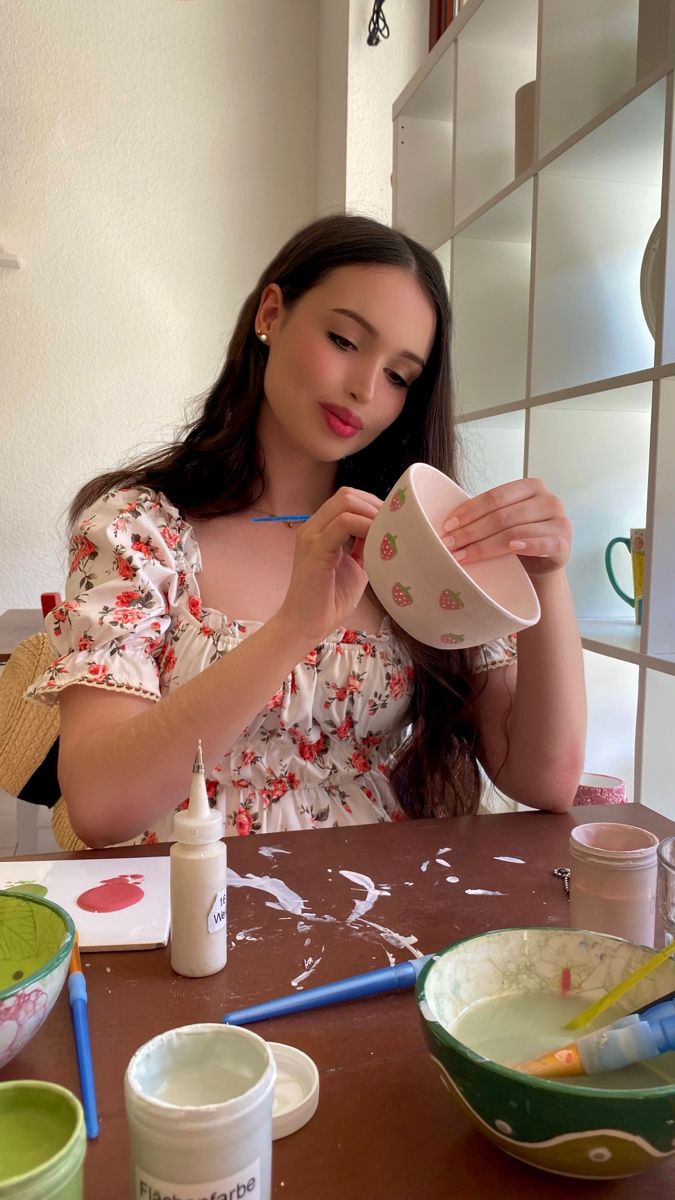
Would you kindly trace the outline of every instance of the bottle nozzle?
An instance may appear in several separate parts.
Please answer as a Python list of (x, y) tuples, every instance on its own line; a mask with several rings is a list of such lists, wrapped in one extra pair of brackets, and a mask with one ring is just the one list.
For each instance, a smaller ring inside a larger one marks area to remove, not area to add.
[(193, 765), (188, 807), (177, 812), (174, 818), (174, 836), (178, 841), (202, 844), (220, 839), (225, 831), (222, 813), (216, 808), (211, 809), (207, 790), (201, 741), (200, 739)]
[(205, 770), (202, 752), (202, 747), (201, 738), (198, 741), (198, 746), (192, 769), (192, 774), (205, 774)]

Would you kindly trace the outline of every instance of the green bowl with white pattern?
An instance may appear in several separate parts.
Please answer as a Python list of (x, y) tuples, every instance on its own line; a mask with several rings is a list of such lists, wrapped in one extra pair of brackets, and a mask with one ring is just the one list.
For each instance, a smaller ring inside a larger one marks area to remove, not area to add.
[(67, 912), (55, 904), (29, 892), (7, 890), (0, 892), (0, 1068), (15, 1057), (31, 1039), (49, 1015), (66, 980), (75, 934), (73, 921)]
[[(618, 1086), (607, 1071), (601, 1076), (553, 1080), (533, 1077), (484, 1056), (461, 1040), (461, 1021), (467, 1028), (467, 1013), (481, 1003), (502, 998), (505, 1013), (516, 1011), (508, 1004), (542, 1006), (541, 993), (582, 995), (581, 1008), (618, 984), (655, 952), (651, 949), (607, 935), (577, 929), (519, 928), (493, 931), (462, 940), (440, 952), (421, 972), (415, 990), (427, 1044), (446, 1093), (483, 1135), (513, 1157), (549, 1172), (581, 1179), (613, 1179), (639, 1173), (675, 1155), (675, 1053), (664, 1054), (650, 1064), (626, 1069), (642, 1073), (640, 1086)], [(675, 964), (671, 958), (635, 987), (621, 1002), (581, 1032), (566, 1034), (567, 1042), (675, 989)], [(489, 1028), (497, 1037), (503, 1030), (495, 1007)], [(531, 1058), (543, 1050), (532, 1048)]]

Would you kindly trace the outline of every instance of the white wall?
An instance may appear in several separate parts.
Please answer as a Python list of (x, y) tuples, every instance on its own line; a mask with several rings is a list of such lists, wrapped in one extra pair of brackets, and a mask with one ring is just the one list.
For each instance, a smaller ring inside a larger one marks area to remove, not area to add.
[(368, 22), (373, 7), (372, 0), (350, 0), (349, 67), (347, 138), (346, 207), (351, 211), (363, 212), (387, 223), (391, 223), (392, 201), (391, 178), (393, 141), (392, 104), (422, 63), (428, 51), (429, 0), (388, 0), (383, 9), (391, 35), (374, 47), (368, 46), (366, 40)]
[(0, 244), (23, 260), (20, 271), (0, 270), (0, 608), (36, 606), (40, 590), (62, 589), (65, 561), (61, 516), (80, 482), (129, 453), (164, 439), (181, 420), (184, 402), (209, 386), (218, 370), (235, 314), (263, 265), (293, 230), (314, 216), (318, 11), (313, 0), (124, 0), (3, 0), (0, 11)]
[(393, 138), (391, 106), (427, 55), (429, 0), (388, 0), (383, 10), (391, 35), (374, 47), (367, 46), (368, 23), (373, 9), (373, 0), (321, 0), (319, 11), (319, 53), (317, 187), (316, 192), (317, 215), (336, 210), (358, 211), (390, 224), (392, 205), (391, 183)]
[(0, 247), (21, 257), (21, 271), (0, 270), (0, 608), (37, 606), (40, 591), (62, 589), (66, 565), (64, 512), (78, 486), (93, 474), (167, 439), (182, 422), (186, 401), (209, 388), (220, 366), (235, 315), (261, 269), (286, 237), (316, 214), (346, 208), (391, 220), (392, 104), (427, 52), (428, 0), (389, 0), (385, 8), (392, 36), (374, 49), (365, 44), (373, 0), (124, 0), (1, 0), (0, 16)]

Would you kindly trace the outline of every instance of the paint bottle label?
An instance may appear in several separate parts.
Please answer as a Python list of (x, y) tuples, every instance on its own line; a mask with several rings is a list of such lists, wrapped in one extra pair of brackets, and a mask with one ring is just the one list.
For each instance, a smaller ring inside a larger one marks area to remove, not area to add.
[(225, 887), (217, 893), (208, 915), (207, 927), (210, 934), (216, 933), (226, 927), (227, 907), (226, 909), (227, 895), (227, 889)]
[(134, 1200), (195, 1200), (195, 1197), (207, 1197), (211, 1200), (260, 1200), (260, 1158), (226, 1178), (209, 1181), (200, 1181), (194, 1184), (169, 1182), (159, 1179), (136, 1165)]

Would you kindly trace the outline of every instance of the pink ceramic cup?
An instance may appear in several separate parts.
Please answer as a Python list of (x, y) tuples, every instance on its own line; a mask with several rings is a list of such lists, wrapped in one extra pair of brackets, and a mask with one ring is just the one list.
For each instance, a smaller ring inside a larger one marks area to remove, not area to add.
[(625, 782), (620, 778), (606, 775), (591, 773), (584, 773), (581, 777), (573, 803), (577, 806), (600, 804), (624, 804), (628, 801)]

